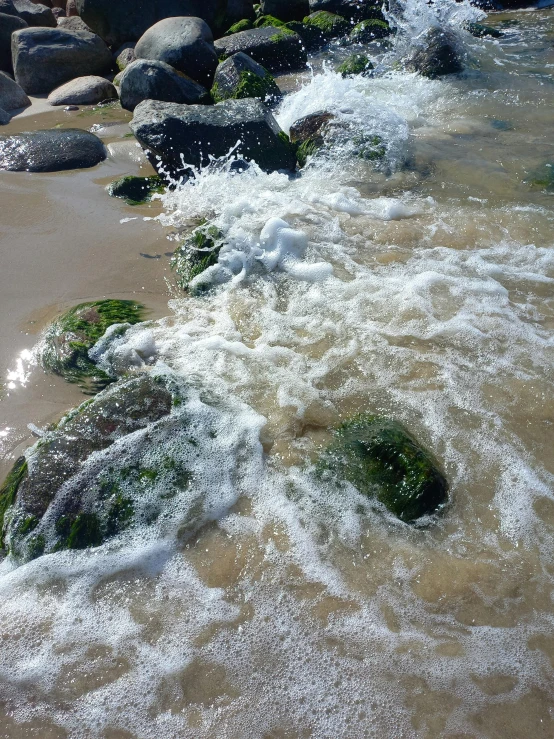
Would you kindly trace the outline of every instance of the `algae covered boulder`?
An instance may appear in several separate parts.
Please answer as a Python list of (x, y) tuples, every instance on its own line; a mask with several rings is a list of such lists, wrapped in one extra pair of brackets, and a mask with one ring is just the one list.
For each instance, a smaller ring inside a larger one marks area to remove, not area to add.
[(392, 31), (387, 22), (377, 19), (366, 19), (357, 24), (350, 33), (350, 37), (353, 42), (365, 44), (378, 39), (384, 38), (390, 35)]
[(303, 24), (318, 35), (322, 41), (326, 41), (344, 34), (349, 30), (349, 22), (342, 16), (322, 10), (319, 10), (307, 16), (303, 19)]
[(340, 64), (336, 71), (344, 78), (360, 75), (372, 70), (374, 66), (366, 55), (362, 54), (353, 54)]
[(242, 52), (238, 52), (219, 64), (215, 74), (214, 83), (211, 93), (213, 99), (216, 103), (229, 98), (241, 99), (250, 97), (259, 99), (266, 103), (274, 103), (280, 99), (281, 93), (272, 75), (266, 69)]
[(95, 391), (103, 387), (114, 379), (93, 364), (87, 353), (111, 325), (121, 324), (122, 332), (129, 326), (142, 321), (144, 308), (141, 304), (127, 300), (103, 300), (93, 302), (80, 304), (68, 311), (50, 325), (46, 333), (40, 351), (40, 360), (45, 369), (61, 376), (70, 382), (78, 383), (86, 390)]
[(295, 121), (292, 125), (289, 132), (291, 142), (297, 147), (297, 157), (299, 166), (302, 167), (306, 164), (308, 158), (325, 145), (325, 136), (329, 122), (334, 119), (334, 115), (325, 111), (318, 111)]
[(130, 205), (139, 205), (149, 202), (154, 194), (162, 194), (165, 190), (165, 186), (163, 180), (158, 176), (143, 177), (131, 176), (126, 176), (113, 182), (106, 188), (110, 196), (123, 199)]
[(422, 38), (420, 47), (407, 62), (406, 66), (408, 70), (419, 72), (422, 76), (432, 79), (463, 71), (463, 65), (457, 49), (457, 42), (455, 36), (449, 31), (439, 28), (432, 28)]
[(318, 466), (324, 475), (330, 474), (333, 478), (347, 480), (366, 496), (377, 499), (396, 516), (404, 522), (410, 522), (434, 512), (447, 501), (448, 483), (431, 454), (398, 422), (381, 416), (360, 415), (342, 424), (336, 432), (334, 440), (323, 455)]
[(221, 232), (214, 226), (210, 226), (206, 224), (200, 224), (176, 251), (172, 259), (171, 266), (176, 275), (179, 286), (184, 290), (195, 289), (202, 290), (201, 281), (197, 280), (198, 285), (190, 285), (193, 281), (217, 263), (219, 253), (223, 244)]
[(244, 52), (258, 63), (273, 73), (283, 71), (303, 68), (306, 64), (307, 58), (307, 52), (300, 36), (288, 28), (281, 26), (270, 26), (259, 28), (255, 28), (226, 36), (215, 41), (215, 49), (221, 61), (240, 51)]

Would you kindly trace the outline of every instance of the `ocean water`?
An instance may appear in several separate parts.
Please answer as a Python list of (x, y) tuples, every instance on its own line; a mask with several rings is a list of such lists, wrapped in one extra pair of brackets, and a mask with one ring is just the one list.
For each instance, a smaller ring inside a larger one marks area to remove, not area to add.
[[(173, 294), (166, 317), (135, 326), (96, 345), (94, 355), (108, 368), (169, 374), (186, 387), (186, 402), (175, 412), (196, 434), (194, 453), (165, 430), (152, 429), (148, 465), (159, 468), (167, 450), (195, 471), (184, 495), (168, 501), (163, 516), (95, 549), (46, 555), (26, 565), (6, 559), (0, 566), (0, 736), (93, 738), (224, 737), (319, 738), (356, 737), (553, 737), (553, 533), (554, 200), (546, 181), (554, 159), (552, 147), (554, 42), (554, 11), (512, 13), (487, 19), (505, 33), (500, 40), (473, 39), (462, 25), (483, 15), (466, 5), (446, 1), (430, 6), (412, 3), (392, 9), (400, 30), (396, 47), (368, 45), (377, 73), (345, 80), (332, 67), (347, 51), (335, 46), (314, 58), (311, 71), (282, 81), (290, 90), (275, 114), (284, 131), (302, 115), (322, 110), (333, 113), (334, 146), (312, 157), (299, 177), (262, 173), (254, 164), (240, 174), (226, 161), (215, 162), (162, 199), (159, 225), (177, 242), (194, 226), (205, 221), (221, 230), (223, 245), (206, 293), (185, 296), (167, 279)], [(378, 412), (400, 419), (438, 458), (451, 484), (447, 510), (417, 527), (400, 523), (349, 486), (339, 490), (314, 478), (311, 468), (338, 422), (360, 412)], [(433, 23), (453, 29), (467, 69), (458, 77), (432, 81), (400, 70), (397, 63)], [(379, 166), (358, 156), (359, 141), (378, 136), (387, 152)], [(145, 495), (162, 495), (166, 484), (162, 473)]]

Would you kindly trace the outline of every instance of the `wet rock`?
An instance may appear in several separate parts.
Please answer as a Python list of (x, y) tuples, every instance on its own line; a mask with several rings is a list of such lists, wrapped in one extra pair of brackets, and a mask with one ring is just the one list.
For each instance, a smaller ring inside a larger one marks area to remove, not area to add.
[(348, 481), (369, 498), (375, 498), (383, 504), (396, 516), (404, 522), (411, 522), (425, 515), (432, 514), (447, 501), (448, 483), (432, 456), (400, 423), (387, 418), (369, 415), (361, 415), (341, 425), (335, 435), (335, 439), (322, 456), (318, 470), (325, 476)]
[(461, 72), (464, 68), (457, 50), (456, 40), (453, 34), (440, 28), (433, 28), (427, 32), (422, 40), (422, 45), (405, 64), (407, 69), (418, 72), (423, 76), (433, 79), (438, 77)]
[(84, 22), (84, 21), (77, 16), (67, 16), (64, 18), (60, 18), (58, 21), (58, 27), (71, 31), (84, 31), (90, 33), (92, 33), (91, 29)]
[(499, 30), (490, 26), (478, 23), (468, 23), (466, 28), (469, 33), (475, 37), (480, 38), (488, 37), (495, 38), (501, 38), (504, 34)]
[(30, 0), (13, 0), (13, 3), (20, 17), (31, 27), (56, 27), (57, 22), (51, 8), (41, 4), (35, 3)]
[(205, 104), (211, 102), (208, 91), (203, 87), (185, 75), (180, 73), (164, 62), (139, 59), (128, 66), (123, 72), (119, 81), (121, 107), (132, 111), (140, 103), (145, 100), (153, 100), (183, 104)]
[(137, 59), (134, 49), (136, 44), (129, 42), (120, 47), (114, 52), (113, 57), (116, 65), (119, 70), (122, 71)]
[[(191, 285), (192, 282), (209, 268), (217, 264), (219, 253), (223, 245), (222, 234), (216, 227), (203, 224), (195, 229), (192, 233), (176, 251), (171, 262), (171, 269), (175, 272), (180, 289), (195, 291)], [(198, 292), (202, 291), (202, 285), (198, 285)]]
[(322, 43), (326, 43), (333, 38), (343, 35), (349, 30), (350, 26), (347, 20), (341, 16), (321, 10), (313, 13), (303, 19), (303, 23), (307, 31), (311, 32), (309, 40), (311, 47), (315, 42)]
[(365, 44), (375, 40), (389, 36), (392, 32), (387, 22), (377, 19), (366, 19), (357, 24), (352, 30), (350, 34), (351, 40), (355, 43), (361, 43)]
[(254, 99), (226, 100), (214, 106), (179, 105), (148, 100), (137, 106), (131, 125), (133, 133), (156, 165), (177, 178), (190, 173), (190, 167), (199, 167), (207, 165), (212, 157), (224, 157), (233, 149), (236, 157), (255, 162), (265, 171), (284, 170), (294, 170), (296, 163), (295, 153), (289, 139), (280, 129), (275, 119), (261, 101)]
[(308, 115), (294, 122), (290, 129), (289, 134), (291, 142), (297, 146), (297, 157), (299, 166), (302, 167), (306, 164), (307, 158), (312, 155), (325, 144), (324, 134), (327, 124), (335, 117), (332, 113), (322, 111)]
[(10, 114), (7, 111), (0, 107), (0, 125), (6, 125), (10, 122), (11, 118)]
[(376, 18), (381, 20), (385, 20), (382, 11), (382, 7), (383, 3), (379, 0), (310, 0), (310, 9), (312, 13), (321, 10), (342, 16), (348, 20), (357, 22), (366, 19)]
[(29, 106), (31, 102), (22, 88), (10, 77), (5, 73), (0, 71), (0, 107), (7, 111), (10, 111)]
[(217, 28), (219, 19), (223, 20), (226, 4), (221, 0), (160, 0), (156, 2), (138, 3), (134, 0), (76, 0), (76, 6), (79, 14), (87, 24), (109, 44), (116, 48), (127, 41), (136, 41), (150, 28), (163, 19), (174, 17), (196, 17), (206, 21), (213, 29)]
[(225, 36), (231, 35), (242, 31), (249, 30), (254, 27), (250, 19), (243, 19), (229, 27), (225, 34)]
[(260, 13), (263, 15), (272, 15), (284, 22), (297, 20), (301, 20), (310, 13), (310, 9), (309, 0), (261, 0)]
[(375, 68), (367, 56), (363, 54), (353, 54), (340, 64), (336, 71), (344, 78), (363, 74)]
[(78, 13), (75, 0), (67, 0), (66, 9), (66, 13), (67, 17), (78, 17)]
[(52, 8), (52, 12), (54, 16), (56, 19), (57, 25), (59, 25), (59, 20), (62, 18), (66, 17), (66, 13), (65, 9), (59, 8)]
[[(10, 15), (15, 17), (19, 17), (18, 12), (13, 3), (13, 0), (0, 0), (0, 14)], [(2, 19), (0, 19), (0, 24), (1, 26)]]
[[(34, 447), (27, 454), (29, 463), (23, 458), (18, 460), (0, 491), (0, 515), (3, 519), (4, 541), (13, 555), (22, 559), (31, 559), (47, 551), (84, 548), (97, 545), (122, 530), (132, 517), (132, 501), (119, 495), (119, 487), (106, 466), (93, 464), (88, 476), (82, 476), (83, 466), (93, 454), (104, 452), (127, 436), (169, 416), (175, 398), (164, 382), (145, 374), (118, 382), (70, 413)], [(90, 510), (91, 497), (97, 504)], [(155, 470), (149, 470), (148, 474), (155, 476)], [(126, 474), (132, 475), (131, 466)]]
[(212, 92), (213, 99), (216, 103), (226, 99), (257, 98), (268, 104), (278, 101), (281, 97), (281, 93), (272, 75), (263, 67), (242, 52), (238, 52), (221, 63), (216, 70)]
[(66, 105), (94, 105), (104, 101), (118, 99), (117, 91), (112, 83), (104, 78), (97, 76), (83, 76), (75, 79), (55, 89), (47, 98), (51, 106)]
[(28, 24), (19, 17), (12, 15), (8, 15), (0, 12), (0, 70), (13, 75), (12, 52), (12, 34), (17, 31), (27, 28)]
[(50, 325), (45, 335), (40, 352), (40, 361), (45, 370), (61, 376), (70, 382), (76, 383), (90, 391), (95, 391), (103, 387), (114, 379), (99, 370), (89, 357), (89, 351), (104, 334), (108, 328), (116, 324), (121, 325), (122, 330), (141, 321), (143, 317), (144, 307), (140, 304), (133, 301), (111, 300), (103, 300), (90, 303), (80, 304), (68, 311)]
[(106, 159), (106, 150), (102, 141), (92, 133), (78, 129), (54, 129), (49, 130), (26, 132), (10, 135), (0, 135), (0, 169), (12, 171), (48, 172), (91, 167)]
[[(252, 1), (250, 0), (227, 0), (227, 3), (224, 20), (222, 27), (223, 29), (228, 28), (244, 20), (254, 21), (255, 17), (255, 13)], [(244, 27), (238, 30), (246, 30)]]
[(201, 84), (211, 84), (218, 60), (214, 46), (212, 33), (208, 25), (201, 18), (168, 18), (159, 22), (147, 31), (138, 41), (135, 48), (136, 59), (146, 59), (164, 62)]
[(128, 205), (139, 205), (149, 202), (154, 194), (159, 194), (165, 192), (165, 185), (162, 179), (157, 176), (146, 177), (126, 176), (115, 181), (108, 186), (107, 190), (110, 196), (124, 199)]
[(50, 29), (29, 28), (14, 32), (12, 39), (12, 50), (15, 79), (28, 94), (37, 94), (48, 93), (63, 84), (77, 77), (88, 75), (101, 75), (110, 70), (112, 62), (111, 53), (99, 36), (83, 31), (70, 31), (62, 28)]
[(215, 47), (220, 59), (225, 59), (240, 51), (245, 53), (272, 73), (292, 69), (298, 69), (306, 66), (307, 54), (304, 45), (300, 36), (286, 28), (266, 27), (244, 31), (216, 40)]

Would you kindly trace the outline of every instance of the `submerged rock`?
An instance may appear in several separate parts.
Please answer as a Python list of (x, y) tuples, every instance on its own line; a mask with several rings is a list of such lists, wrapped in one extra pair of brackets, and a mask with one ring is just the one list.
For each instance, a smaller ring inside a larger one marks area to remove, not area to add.
[(335, 435), (335, 439), (324, 453), (319, 463), (319, 470), (324, 476), (328, 474), (335, 478), (347, 480), (366, 496), (377, 499), (402, 521), (409, 522), (434, 512), (447, 501), (448, 483), (431, 454), (398, 422), (381, 416), (361, 415), (340, 425)]
[[(16, 31), (29, 27), (27, 23), (17, 16), (4, 13), (6, 12), (0, 12), (0, 70), (13, 75), (12, 50), (12, 34)], [(0, 7), (0, 11), (2, 11), (2, 7)]]
[(286, 70), (303, 68), (306, 64), (307, 53), (300, 36), (287, 28), (271, 27), (255, 28), (218, 39), (215, 43), (215, 47), (220, 59), (223, 60), (236, 53), (242, 51), (272, 73)]
[(37, 94), (48, 93), (63, 84), (77, 77), (88, 75), (102, 75), (110, 70), (112, 63), (111, 53), (100, 37), (90, 33), (79, 31), (71, 31), (60, 28), (29, 28), (14, 32), (12, 39), (13, 65), (16, 80), (28, 94)]
[(180, 247), (176, 251), (171, 262), (171, 268), (175, 272), (179, 286), (184, 290), (188, 290), (191, 282), (209, 268), (217, 264), (218, 256), (222, 246), (222, 234), (216, 227), (203, 224), (196, 228)]
[(217, 158), (227, 156), (230, 151), (248, 161), (255, 161), (264, 171), (285, 170), (294, 170), (296, 162), (295, 154), (287, 136), (283, 133), (272, 115), (260, 100), (253, 99), (229, 99), (214, 106), (182, 105), (146, 100), (137, 107), (131, 125), (133, 133), (159, 169), (173, 177), (180, 177), (189, 173), (191, 167), (207, 166), (211, 157)]
[(48, 101), (52, 106), (65, 105), (94, 105), (105, 101), (118, 99), (117, 91), (112, 83), (102, 77), (91, 75), (76, 78), (52, 91), (48, 97)]
[(119, 81), (121, 106), (128, 110), (133, 111), (139, 103), (145, 100), (156, 100), (184, 104), (206, 104), (212, 102), (207, 90), (202, 86), (182, 73), (178, 72), (165, 62), (139, 59), (128, 66), (121, 74)]
[(0, 72), (0, 107), (7, 111), (11, 111), (31, 105), (31, 101), (23, 90), (13, 79), (3, 72)]
[(291, 127), (289, 133), (291, 141), (297, 148), (297, 157), (300, 168), (305, 165), (308, 157), (312, 155), (319, 149), (323, 147), (325, 143), (324, 135), (327, 124), (334, 118), (333, 114), (324, 111), (320, 111), (308, 115), (294, 122)]
[(281, 97), (281, 93), (272, 75), (263, 67), (242, 52), (238, 52), (219, 64), (215, 74), (213, 87), (211, 92), (214, 102), (219, 102), (226, 99), (257, 98), (266, 103), (276, 103)]
[(418, 72), (423, 76), (433, 79), (438, 77), (463, 71), (463, 66), (457, 50), (456, 39), (452, 33), (439, 28), (433, 28), (427, 32), (422, 40), (422, 45), (408, 61), (406, 65), (407, 69)]
[(0, 135), (0, 169), (12, 171), (51, 172), (92, 167), (105, 159), (107, 154), (103, 143), (96, 135), (80, 129), (53, 129), (38, 131), (26, 132), (10, 135)]
[(499, 30), (490, 26), (479, 23), (468, 23), (466, 28), (469, 33), (475, 37), (480, 38), (488, 37), (495, 38), (501, 38), (504, 34)]
[(337, 72), (341, 74), (342, 77), (349, 77), (362, 74), (375, 68), (367, 56), (363, 54), (353, 54), (337, 67)]
[(153, 195), (165, 192), (165, 185), (162, 179), (158, 176), (143, 177), (131, 176), (126, 176), (115, 181), (108, 186), (107, 190), (110, 196), (125, 199), (126, 203), (130, 205), (139, 205), (150, 201)]

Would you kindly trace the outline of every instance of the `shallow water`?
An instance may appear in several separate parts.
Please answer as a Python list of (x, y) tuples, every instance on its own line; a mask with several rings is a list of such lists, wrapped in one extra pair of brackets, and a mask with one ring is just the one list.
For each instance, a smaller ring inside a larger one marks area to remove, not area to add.
[[(342, 80), (325, 65), (346, 53), (339, 48), (320, 54), (311, 73), (281, 81), (291, 92), (276, 113), (285, 130), (299, 116), (324, 108), (335, 113), (337, 130), (383, 136), (388, 160), (380, 170), (352, 155), (351, 135), (309, 164), (298, 179), (250, 170), (238, 176), (218, 164), (139, 215), (160, 220), (119, 223), (134, 210), (106, 197), (99, 186), (131, 166), (117, 158), (88, 173), (24, 178), (38, 210), (47, 194), (79, 215), (84, 265), (102, 244), (102, 257), (87, 271), (66, 264), (76, 215), (53, 222), (46, 255), (53, 267), (50, 281), (33, 277), (16, 321), (5, 317), (2, 362), (11, 370), (21, 349), (31, 349), (36, 337), (16, 334), (25, 315), (42, 325), (57, 310), (81, 298), (136, 295), (144, 284), (156, 319), (162, 294), (173, 292), (169, 316), (129, 330), (122, 341), (98, 348), (108, 366), (124, 362), (138, 344), (154, 347), (150, 362), (181, 377), (191, 392), (183, 412), (217, 425), (220, 442), (199, 448), (196, 490), (219, 511), (214, 520), (184, 534), (182, 509), (169, 506), (165, 524), (143, 529), (95, 550), (49, 555), (17, 568), (6, 560), (0, 573), (0, 699), (6, 715), (2, 736), (79, 737), (553, 737), (553, 422), (553, 194), (533, 182), (554, 159), (552, 144), (554, 11), (503, 14), (487, 19), (507, 32), (499, 42), (464, 38), (470, 69), (458, 78), (432, 82), (398, 71), (368, 79)], [(397, 416), (437, 455), (451, 483), (451, 503), (441, 516), (418, 528), (397, 523), (349, 487), (340, 492), (315, 480), (308, 469), (339, 420), (364, 410)], [(147, 260), (136, 252), (164, 254), (176, 246), (164, 238), (191, 227), (206, 217), (226, 235), (218, 266), (211, 271), (216, 287), (202, 297), (181, 297), (162, 280), (163, 259)], [(23, 417), (40, 426), (77, 398), (56, 382), (56, 407), (38, 406), (36, 386), (50, 403), (50, 381), (33, 369), (24, 388), (17, 378), (2, 406), (16, 418), (4, 440), (6, 456), (25, 441)], [(28, 221), (19, 223), (21, 249), (35, 255)], [(15, 192), (17, 176), (6, 172), (0, 185)], [(385, 49), (376, 45), (368, 49), (378, 63)]]

